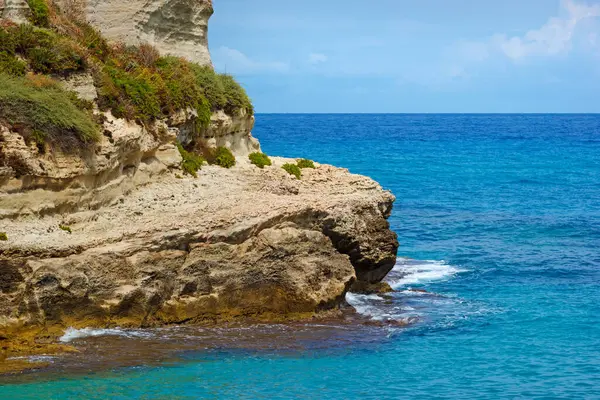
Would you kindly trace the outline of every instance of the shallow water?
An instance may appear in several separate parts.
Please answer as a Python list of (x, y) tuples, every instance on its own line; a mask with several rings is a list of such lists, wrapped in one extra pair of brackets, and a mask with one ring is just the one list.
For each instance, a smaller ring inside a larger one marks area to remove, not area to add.
[[(90, 332), (71, 332), (73, 343), (89, 351), (89, 361), (74, 369), (69, 359), (51, 359), (55, 369), (7, 381), (0, 389), (3, 398), (362, 398), (397, 398), (423, 396), (438, 398), (600, 398), (600, 115), (258, 115), (255, 133), (267, 153), (308, 158), (347, 167), (353, 172), (371, 175), (399, 197), (390, 222), (402, 244), (397, 267), (387, 279), (398, 291), (390, 296), (349, 296), (348, 300), (360, 312), (376, 321), (399, 320), (411, 324), (405, 327), (335, 323), (318, 325), (232, 327), (218, 332), (188, 328), (135, 332), (113, 332), (112, 336), (89, 337)], [(98, 364), (105, 365), (115, 351), (129, 362), (98, 372)]]

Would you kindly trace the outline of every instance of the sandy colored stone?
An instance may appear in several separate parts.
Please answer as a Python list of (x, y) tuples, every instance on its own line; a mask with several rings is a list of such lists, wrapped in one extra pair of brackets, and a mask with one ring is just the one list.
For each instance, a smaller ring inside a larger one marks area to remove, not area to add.
[(136, 45), (142, 43), (149, 43), (157, 47), (161, 53), (183, 57), (202, 65), (212, 65), (208, 45), (208, 21), (213, 13), (212, 0), (132, 0), (128, 1), (116, 0), (89, 0), (85, 1), (61, 0), (54, 0), (58, 5), (70, 10), (74, 5), (83, 8), (75, 13), (81, 14), (94, 26), (100, 30), (106, 38), (112, 41)]
[[(114, 204), (98, 209), (34, 218), (30, 216), (1, 220), (10, 240), (0, 244), (0, 273), (2, 285), (0, 299), (0, 333), (12, 326), (49, 324), (87, 326), (127, 325), (139, 326), (224, 319), (264, 314), (310, 313), (337, 307), (355, 279), (377, 282), (394, 266), (397, 242), (387, 223), (394, 197), (369, 178), (351, 174), (346, 170), (323, 165), (314, 170), (304, 170), (303, 180), (296, 180), (280, 168), (287, 159), (273, 158), (274, 165), (261, 170), (244, 162), (230, 170), (217, 167), (205, 167), (197, 178), (176, 179), (173, 172), (152, 183), (137, 188)], [(58, 228), (59, 224), (69, 225), (72, 235)], [(277, 185), (295, 190), (280, 190)]]

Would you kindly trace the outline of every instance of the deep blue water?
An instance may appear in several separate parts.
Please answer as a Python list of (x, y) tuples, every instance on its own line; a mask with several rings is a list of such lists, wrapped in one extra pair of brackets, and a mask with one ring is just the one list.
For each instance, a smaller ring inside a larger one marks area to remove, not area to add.
[[(294, 157), (304, 157), (349, 168), (352, 172), (370, 175), (399, 197), (390, 223), (402, 243), (399, 255), (413, 260), (399, 260), (412, 275), (392, 281), (399, 291), (392, 302), (374, 298), (352, 299), (364, 313), (419, 317), (419, 322), (406, 329), (388, 329), (385, 339), (353, 345), (352, 341), (324, 348), (307, 346), (305, 350), (260, 352), (222, 349), (218, 351), (185, 353), (181, 361), (157, 367), (145, 367), (11, 386), (0, 387), (4, 398), (226, 398), (304, 398), (308, 399), (401, 398), (424, 396), (431, 398), (600, 398), (600, 115), (258, 115), (255, 132), (266, 153)], [(408, 292), (409, 288), (426, 289), (430, 294)]]

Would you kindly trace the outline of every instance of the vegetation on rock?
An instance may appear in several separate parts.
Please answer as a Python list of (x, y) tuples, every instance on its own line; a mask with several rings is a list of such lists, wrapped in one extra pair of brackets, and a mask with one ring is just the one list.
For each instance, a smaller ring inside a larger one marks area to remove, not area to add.
[(69, 226), (61, 224), (60, 223), (59, 228), (62, 230), (70, 234), (72, 234), (72, 230)]
[(254, 152), (249, 155), (249, 159), (251, 163), (262, 169), (266, 166), (270, 166), (273, 164), (272, 163), (270, 159), (266, 154), (258, 152)]
[(60, 148), (67, 149), (77, 146), (81, 143), (89, 143), (99, 140), (99, 130), (90, 111), (83, 108), (83, 104), (74, 100), (72, 94), (59, 88), (57, 83), (53, 80), (44, 76), (30, 75), (23, 77), (12, 77), (0, 72), (0, 119), (6, 122), (24, 136), (26, 140), (33, 141), (40, 147), (47, 141), (57, 144)]
[(297, 164), (300, 169), (309, 168), (314, 169), (315, 167), (314, 162), (311, 160), (305, 159), (301, 159), (297, 161)]
[(295, 176), (297, 179), (301, 179), (301, 174), (302, 176), (301, 169), (295, 164), (287, 163), (282, 166), (282, 170), (283, 169), (291, 175)]
[[(0, 58), (6, 59), (9, 63), (3, 62), (0, 66), (0, 71), (15, 75), (24, 75), (26, 70), (43, 74), (57, 74), (64, 75), (85, 69), (85, 51), (79, 44), (48, 29), (36, 27), (26, 24), (17, 26), (0, 27)], [(11, 67), (11, 63), (22, 64), (16, 68)]]
[(236, 162), (235, 157), (231, 151), (231, 150), (225, 147), (219, 147), (214, 150), (209, 151), (209, 163), (220, 166), (226, 168), (230, 168), (235, 166)]
[(0, 232), (0, 241), (7, 241), (8, 239), (8, 237), (6, 233), (4, 232)]
[(182, 159), (181, 167), (184, 172), (196, 178), (197, 178), (197, 173), (205, 162), (205, 160), (202, 156), (186, 151), (180, 143), (176, 143), (178, 148), (183, 160)]
[(49, 17), (50, 11), (48, 5), (45, 0), (26, 0), (31, 10), (30, 21), (34, 24), (39, 26), (43, 26), (45, 27), (49, 25)]
[[(211, 67), (203, 67), (181, 58), (160, 55), (151, 45), (127, 46), (121, 44), (109, 45), (99, 32), (88, 24), (60, 11), (54, 3), (46, 0), (27, 0), (32, 11), (31, 24), (18, 25), (7, 23), (0, 24), (0, 71), (2, 78), (0, 118), (14, 127), (26, 126), (25, 133), (30, 136), (34, 130), (39, 141), (60, 136), (73, 135), (87, 142), (98, 137), (93, 121), (80, 106), (75, 97), (55, 85), (51, 87), (37, 88), (24, 87), (10, 94), (5, 82), (12, 88), (16, 86), (26, 86), (19, 77), (32, 73), (56, 76), (66, 76), (79, 71), (92, 73), (98, 93), (98, 107), (103, 111), (111, 111), (114, 116), (149, 124), (158, 119), (169, 118), (175, 111), (184, 110), (195, 116), (196, 132), (209, 125), (212, 111), (223, 110), (229, 114), (244, 113), (253, 113), (253, 107), (244, 89), (229, 75), (216, 73)], [(24, 110), (29, 106), (33, 109), (17, 116), (17, 111)], [(230, 160), (223, 156), (223, 164), (229, 164)], [(47, 101), (50, 96), (59, 101)], [(69, 121), (65, 114), (73, 114)]]

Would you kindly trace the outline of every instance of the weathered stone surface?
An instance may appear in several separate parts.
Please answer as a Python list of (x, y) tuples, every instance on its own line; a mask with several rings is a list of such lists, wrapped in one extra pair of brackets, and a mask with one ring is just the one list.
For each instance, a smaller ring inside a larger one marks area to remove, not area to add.
[[(109, 40), (123, 42), (130, 44), (138, 44), (146, 42), (154, 45), (164, 54), (170, 54), (183, 57), (203, 65), (211, 65), (211, 61), (208, 46), (208, 22), (213, 12), (211, 0), (135, 0), (126, 1), (118, 0), (88, 0), (83, 2), (84, 14), (88, 21), (100, 30)], [(60, 5), (72, 0), (59, 0), (55, 1)]]
[[(229, 116), (221, 112), (215, 113), (211, 124), (200, 133), (193, 132), (194, 116), (186, 112), (179, 112), (168, 121), (158, 121), (150, 130), (136, 123), (112, 117), (110, 113), (106, 114), (101, 141), (94, 146), (81, 148), (74, 152), (46, 151), (43, 155), (34, 144), (27, 144), (21, 135), (0, 124), (0, 218), (13, 218), (25, 214), (41, 216), (49, 214), (71, 212), (84, 208), (96, 209), (117, 200), (138, 186), (150, 183), (173, 168), (179, 168), (181, 157), (174, 144), (176, 138), (192, 140), (193, 136), (197, 148), (211, 148), (217, 146), (228, 146), (235, 155), (243, 159), (251, 152), (261, 150), (258, 142), (251, 134), (255, 117), (244, 114)], [(85, 95), (93, 96), (85, 77), (81, 76), (73, 81), (64, 82)]]
[[(169, 173), (152, 183), (136, 189), (113, 205), (95, 210), (33, 218), (25, 216), (2, 221), (10, 240), (0, 243), (0, 335), (9, 335), (14, 326), (138, 326), (186, 322), (215, 321), (252, 316), (283, 318), (335, 308), (343, 301), (344, 295), (356, 278), (373, 283), (381, 278), (381, 271), (392, 267), (397, 247), (397, 240), (385, 221), (395, 197), (368, 178), (351, 174), (345, 170), (323, 165), (314, 170), (304, 170), (303, 180), (297, 181), (280, 168), (287, 159), (273, 158), (274, 165), (263, 170), (244, 163), (228, 170), (217, 167), (204, 167), (197, 179), (178, 179)], [(59, 223), (70, 226), (73, 233), (69, 234), (58, 228)]]
[(5, 19), (10, 20), (16, 23), (22, 23), (27, 22), (27, 16), (29, 15), (30, 11), (29, 7), (26, 0), (0, 0), (0, 19)]

